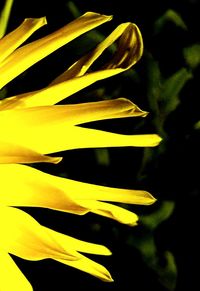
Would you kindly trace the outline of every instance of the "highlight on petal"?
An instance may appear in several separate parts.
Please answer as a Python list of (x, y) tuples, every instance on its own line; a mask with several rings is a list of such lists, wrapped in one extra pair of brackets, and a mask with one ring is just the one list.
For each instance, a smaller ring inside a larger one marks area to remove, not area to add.
[[(7, 206), (18, 206), (41, 207), (49, 208), (76, 214), (85, 214), (90, 211), (101, 215), (109, 217), (123, 223), (131, 225), (135, 225), (138, 219), (137, 215), (128, 210), (122, 208), (118, 206), (105, 203), (100, 201), (118, 202), (121, 203), (148, 205), (154, 203), (156, 200), (151, 194), (146, 191), (140, 190), (122, 189), (96, 185), (80, 182), (47, 174), (27, 166), (21, 165), (0, 165), (0, 174), (2, 178), (2, 190), (4, 194), (0, 196), (0, 204)], [(12, 184), (9, 183), (3, 178), (9, 176), (12, 180)]]
[(31, 66), (53, 52), (74, 39), (84, 33), (112, 19), (112, 16), (101, 15), (101, 14), (90, 12), (88, 12), (63, 27), (52, 33), (42, 38), (17, 49), (8, 57), (4, 61), (0, 69), (1, 80), (0, 81), (0, 89), (2, 87)]
[(28, 281), (12, 259), (9, 254), (5, 253), (7, 252), (0, 251), (0, 272), (1, 276), (0, 283), (0, 290), (3, 291), (13, 290), (28, 291), (33, 291), (31, 284)]
[[(64, 235), (48, 229), (39, 224), (35, 219), (21, 210), (15, 208), (0, 206), (0, 229), (2, 237), (0, 243), (1, 250), (28, 260), (39, 260), (47, 258), (50, 258), (65, 264), (87, 272), (103, 280), (110, 281), (112, 280), (108, 271), (102, 266), (78, 253), (72, 243), (65, 245), (71, 241)], [(97, 245), (96, 248), (98, 253), (102, 253), (107, 255), (110, 254), (108, 250), (102, 246)], [(93, 249), (90, 253), (94, 253), (95, 248), (92, 243), (90, 245)], [(83, 243), (83, 249), (86, 247), (87, 243)], [(2, 218), (8, 222), (5, 224)], [(81, 245), (82, 241), (79, 241), (79, 245)], [(76, 261), (76, 263), (72, 263), (72, 261)], [(75, 245), (77, 245), (76, 240), (75, 241)]]
[(44, 162), (57, 164), (58, 163), (63, 159), (59, 157), (54, 157), (46, 156), (36, 152), (22, 146), (20, 146), (14, 143), (10, 143), (6, 142), (0, 140), (0, 164), (2, 163), (6, 164), (7, 163), (33, 163)]

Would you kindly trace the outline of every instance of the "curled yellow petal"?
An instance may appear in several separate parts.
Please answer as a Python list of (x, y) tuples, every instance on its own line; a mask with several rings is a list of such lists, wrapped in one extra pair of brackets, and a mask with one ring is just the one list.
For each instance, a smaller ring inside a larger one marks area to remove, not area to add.
[(3, 291), (17, 290), (24, 291), (33, 291), (31, 284), (28, 281), (12, 259), (9, 254), (5, 253), (7, 252), (0, 251), (0, 272), (1, 276), (0, 283), (0, 290)]
[(130, 23), (124, 23), (120, 25), (104, 40), (93, 50), (91, 51), (76, 62), (67, 70), (62, 74), (52, 81), (50, 85), (62, 82), (75, 77), (84, 75), (96, 60), (105, 50), (111, 46), (118, 40), (118, 41), (114, 57), (110, 59), (110, 61), (103, 67), (104, 71), (106, 69), (116, 68), (127, 69), (132, 66), (141, 58), (143, 51), (143, 42), (141, 34), (139, 29), (136, 24)]
[(8, 57), (4, 61), (0, 69), (1, 80), (0, 81), (0, 89), (2, 87), (28, 68), (48, 55), (77, 37), (86, 32), (107, 21), (111, 20), (112, 16), (107, 16), (92, 12), (88, 12), (83, 15), (77, 19), (76, 19), (65, 26), (50, 34), (42, 38), (17, 49)]
[[(116, 28), (95, 50), (82, 58), (73, 65), (63, 74), (57, 78), (47, 87), (37, 91), (14, 96), (9, 99), (4, 100), (4, 103), (8, 102), (9, 106), (22, 107), (40, 106), (49, 105), (57, 103), (63, 99), (98, 81), (115, 75), (125, 71), (135, 64), (140, 58), (143, 52), (143, 43), (141, 34), (137, 26), (132, 23), (123, 23)], [(102, 54), (105, 49), (114, 43), (119, 38), (117, 49), (113, 57), (110, 61), (97, 71), (85, 74), (87, 71), (97, 58)]]

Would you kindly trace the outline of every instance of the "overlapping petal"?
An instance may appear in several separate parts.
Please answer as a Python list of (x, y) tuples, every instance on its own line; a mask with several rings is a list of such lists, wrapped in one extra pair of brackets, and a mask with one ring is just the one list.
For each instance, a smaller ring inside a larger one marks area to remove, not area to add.
[(158, 145), (162, 139), (158, 135), (154, 134), (132, 135), (127, 135), (114, 133), (98, 130), (74, 126), (74, 124), (97, 120), (112, 118), (136, 116), (141, 115), (146, 115), (146, 113), (141, 111), (132, 103), (125, 99), (117, 99), (119, 100), (97, 102), (88, 104), (47, 107), (32, 108), (24, 110), (7, 110), (0, 112), (0, 121), (2, 126), (1, 133), (1, 139), (11, 144), (14, 139), (16, 144), (20, 145), (42, 154), (46, 154), (79, 148), (133, 146), (149, 147)]
[[(0, 165), (0, 175), (2, 178), (1, 188), (4, 194), (0, 196), (0, 205), (11, 206), (20, 206), (43, 207), (62, 211), (77, 214), (84, 214), (90, 211), (91, 212), (112, 218), (126, 224), (135, 225), (138, 219), (136, 214), (117, 206), (100, 201), (117, 202), (123, 203), (148, 205), (155, 202), (155, 198), (151, 194), (146, 191), (141, 190), (121, 189), (90, 184), (72, 180), (47, 174), (27, 166), (21, 165), (11, 164), (9, 165)], [(9, 176), (13, 183), (8, 183), (5, 178)]]
[[(80, 254), (76, 248), (80, 246), (82, 252), (85, 248), (88, 254), (94, 252), (98, 254), (109, 255), (111, 254), (107, 248), (103, 246), (80, 241), (77, 244), (77, 240), (42, 226), (34, 219), (23, 211), (12, 207), (8, 207), (0, 206), (0, 228), (1, 236), (0, 247), (4, 254), (5, 252), (30, 260), (39, 260), (47, 258), (53, 259), (82, 270), (91, 274), (105, 281), (112, 281), (111, 275), (109, 273), (104, 267)], [(8, 223), (4, 223), (3, 219)]]

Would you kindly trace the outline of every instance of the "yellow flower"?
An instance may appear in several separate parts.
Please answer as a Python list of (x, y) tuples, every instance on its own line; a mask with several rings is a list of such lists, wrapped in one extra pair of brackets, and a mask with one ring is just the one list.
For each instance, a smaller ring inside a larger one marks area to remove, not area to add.
[[(138, 219), (137, 215), (118, 206), (105, 202), (116, 202), (134, 204), (152, 204), (155, 200), (151, 194), (143, 190), (119, 189), (89, 184), (44, 173), (24, 164), (41, 162), (58, 163), (62, 158), (54, 157), (49, 154), (71, 149), (82, 148), (133, 146), (149, 147), (158, 145), (161, 139), (156, 134), (136, 135), (124, 135), (81, 127), (79, 125), (91, 121), (116, 118), (143, 116), (147, 114), (130, 101), (124, 98), (69, 105), (54, 105), (60, 101), (95, 82), (125, 71), (135, 64), (141, 57), (143, 50), (143, 44), (140, 32), (136, 25), (128, 22), (120, 25), (103, 41), (94, 49), (80, 59), (54, 80), (46, 87), (36, 91), (10, 97), (0, 101), (0, 122), (1, 126), (0, 143), (0, 171), (1, 183), (0, 206), (0, 231), (1, 235), (0, 246), (0, 290), (4, 291), (13, 290), (32, 290), (31, 285), (18, 268), (9, 254), (15, 255), (27, 260), (38, 260), (49, 258), (89, 273), (105, 281), (112, 281), (111, 275), (104, 267), (82, 255), (81, 252), (103, 255), (112, 254), (105, 246), (84, 242), (52, 230), (40, 224), (28, 214), (15, 207), (42, 207), (80, 215), (91, 212), (108, 217), (129, 225), (136, 225)], [(46, 24), (46, 18), (34, 19), (27, 19), (16, 29), (0, 40), (0, 87), (2, 88), (17, 76), (42, 59), (67, 43), (84, 33), (110, 20), (113, 17), (88, 12), (60, 29), (42, 38), (25, 45), (21, 46), (33, 32)], [(97, 71), (92, 71), (91, 66), (106, 48), (118, 40), (116, 51), (112, 59), (102, 68)]]

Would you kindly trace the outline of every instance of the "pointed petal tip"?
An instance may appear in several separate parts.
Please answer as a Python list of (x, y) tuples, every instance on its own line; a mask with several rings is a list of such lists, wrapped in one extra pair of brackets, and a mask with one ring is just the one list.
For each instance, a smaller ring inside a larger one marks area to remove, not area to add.
[(162, 141), (162, 137), (157, 134), (152, 134), (151, 136), (152, 140), (152, 144), (153, 148), (154, 146), (158, 146), (161, 142)]
[(112, 253), (107, 247), (103, 246), (102, 245), (103, 249), (103, 252), (100, 254), (103, 255), (109, 256), (113, 254)]
[(146, 205), (150, 205), (154, 204), (157, 200), (156, 198), (149, 193), (149, 199), (146, 204)]
[(138, 225), (138, 221), (133, 221), (127, 224), (128, 225), (132, 227), (137, 226)]
[(56, 164), (57, 164), (62, 161), (63, 157), (51, 157), (51, 163)]
[(112, 283), (110, 282), (114, 282), (114, 280), (109, 272), (108, 271), (104, 274), (101, 274), (104, 276), (101, 276), (101, 280), (105, 282)]
[(142, 115), (140, 116), (145, 117), (150, 113), (148, 111), (142, 111)]

